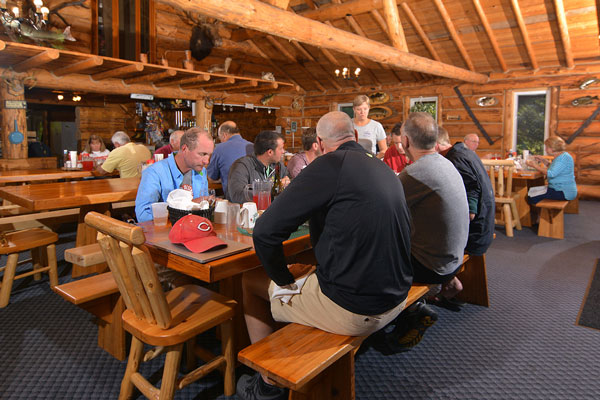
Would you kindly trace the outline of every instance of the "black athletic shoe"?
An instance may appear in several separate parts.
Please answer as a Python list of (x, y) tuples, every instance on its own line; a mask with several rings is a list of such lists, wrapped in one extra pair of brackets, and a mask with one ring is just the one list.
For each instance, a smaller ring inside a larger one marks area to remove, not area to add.
[(428, 298), (428, 303), (436, 306), (450, 310), (450, 311), (459, 312), (466, 303), (455, 299), (448, 299), (445, 297), (439, 295), (429, 299)]
[(400, 316), (396, 319), (396, 325), (393, 331), (385, 335), (386, 339), (387, 345), (392, 352), (404, 352), (409, 350), (420, 342), (424, 334), (426, 329), (433, 325), (437, 320), (438, 314), (425, 304), (421, 302), (416, 303), (415, 309), (410, 311), (403, 311)]
[(259, 373), (252, 375), (243, 375), (238, 381), (236, 388), (236, 395), (243, 400), (284, 400), (288, 399), (288, 390), (286, 389), (267, 384), (262, 379)]

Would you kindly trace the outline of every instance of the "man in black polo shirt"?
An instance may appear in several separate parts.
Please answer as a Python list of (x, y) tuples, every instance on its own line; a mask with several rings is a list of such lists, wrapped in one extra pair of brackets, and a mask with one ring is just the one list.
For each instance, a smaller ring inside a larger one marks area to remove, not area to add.
[[(331, 332), (348, 335), (368, 335), (386, 326), (403, 310), (412, 281), (412, 268), (410, 262), (410, 221), (402, 185), (392, 170), (357, 143), (351, 119), (343, 112), (330, 112), (321, 118), (317, 125), (317, 140), (323, 155), (307, 166), (276, 199), (257, 221), (253, 236), (256, 252), (264, 268), (259, 268), (245, 274), (243, 280), (245, 317), (251, 341), (255, 342), (267, 336), (273, 331), (274, 321), (297, 322)], [(310, 220), (310, 235), (317, 263), (315, 272), (300, 280), (289, 271), (281, 244), (306, 220)], [(284, 390), (267, 384), (257, 373), (254, 377), (243, 376), (238, 383), (238, 396), (244, 399), (286, 398)], [(301, 286), (301, 292), (292, 296), (289, 300), (276, 297), (279, 287), (294, 290)]]

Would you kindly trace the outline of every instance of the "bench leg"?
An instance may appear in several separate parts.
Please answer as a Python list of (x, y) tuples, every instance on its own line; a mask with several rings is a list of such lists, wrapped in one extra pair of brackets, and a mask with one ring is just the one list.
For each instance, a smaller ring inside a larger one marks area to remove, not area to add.
[(297, 390), (290, 390), (289, 400), (327, 400), (342, 399), (355, 400), (354, 359), (353, 352), (349, 352), (329, 367), (308, 384)]
[(4, 308), (8, 305), (16, 270), (19, 255), (17, 253), (13, 253), (8, 255), (1, 286), (0, 287), (0, 308)]
[(485, 255), (479, 256), (475, 256), (471, 255), (465, 264), (464, 270), (457, 277), (463, 285), (463, 289), (456, 297), (460, 300), (472, 304), (489, 307), (489, 300), (487, 279)]
[(538, 232), (538, 236), (549, 237), (559, 239), (564, 239), (564, 209), (555, 209), (541, 208), (539, 225)]
[(55, 245), (51, 244), (46, 247), (47, 257), (47, 264), (49, 268), (48, 272), (50, 285), (52, 287), (58, 285), (57, 263)]

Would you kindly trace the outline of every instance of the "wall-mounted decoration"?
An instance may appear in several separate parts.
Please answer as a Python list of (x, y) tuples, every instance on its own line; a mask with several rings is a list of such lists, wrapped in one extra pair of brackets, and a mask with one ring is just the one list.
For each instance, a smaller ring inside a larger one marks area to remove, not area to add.
[(448, 120), (459, 120), (461, 119), (460, 115), (447, 115), (446, 118)]
[(571, 102), (573, 106), (578, 106), (592, 104), (593, 100), (597, 100), (600, 98), (597, 96), (584, 96), (575, 99)]
[(476, 100), (476, 104), (481, 107), (492, 106), (497, 104), (498, 103), (498, 99), (495, 97), (481, 97)]
[(5, 109), (25, 109), (27, 108), (27, 104), (25, 100), (5, 100)]
[(600, 82), (600, 79), (594, 78), (590, 78), (592, 79), (588, 79), (582, 82), (579, 86), (580, 89), (587, 89), (588, 87), (589, 86), (595, 83), (596, 83)]
[(24, 135), (18, 130), (17, 119), (14, 119), (14, 131), (10, 133), (8, 137), (11, 144), (18, 144), (22, 143), (24, 139)]
[(290, 129), (286, 129), (285, 133), (287, 134), (285, 135), (291, 135), (291, 131), (292, 132)]
[(381, 120), (390, 117), (393, 113), (392, 109), (388, 107), (384, 106), (377, 106), (370, 108), (369, 112), (368, 117), (369, 118), (376, 120)]
[(376, 105), (386, 103), (391, 100), (391, 96), (388, 93), (384, 92), (375, 92), (368, 95), (370, 102), (371, 105)]
[(303, 98), (299, 96), (295, 96), (297, 97), (294, 97), (293, 101), (291, 104), (292, 109), (297, 110), (301, 109), (303, 105)]
[(302, 125), (303, 128), (310, 128), (312, 125), (311, 119), (304, 119)]
[(291, 130), (292, 132), (296, 132), (297, 130), (297, 123), (296, 121), (292, 121), (291, 124)]
[(260, 101), (262, 105), (268, 105), (272, 100), (275, 94), (273, 93), (269, 94), (268, 94), (262, 97)]

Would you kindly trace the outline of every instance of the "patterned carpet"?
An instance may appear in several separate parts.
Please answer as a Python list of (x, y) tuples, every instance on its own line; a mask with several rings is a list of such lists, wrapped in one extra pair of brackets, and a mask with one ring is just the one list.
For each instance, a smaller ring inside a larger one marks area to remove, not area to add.
[[(515, 238), (506, 238), (503, 229), (497, 229), (497, 238), (488, 252), (487, 259), (491, 308), (468, 305), (458, 314), (439, 308), (440, 319), (427, 333), (420, 345), (407, 353), (384, 357), (372, 348), (361, 354), (356, 361), (356, 399), (502, 399), (600, 399), (600, 356), (600, 331), (577, 326), (575, 322), (591, 273), (600, 254), (600, 202), (581, 201), (579, 215), (565, 215), (565, 240), (541, 238), (529, 227), (515, 233)], [(96, 329), (88, 313), (64, 301), (49, 289), (46, 278), (39, 283), (27, 278), (16, 283), (9, 307), (0, 310), (0, 399), (117, 399), (125, 364), (114, 359), (96, 346)], [(219, 375), (215, 374), (176, 393), (177, 399), (225, 399)], [(64, 249), (74, 245), (74, 233), (61, 234), (61, 244), (58, 248), (58, 259), (62, 261)], [(159, 358), (144, 367), (144, 374), (159, 377), (156, 372), (163, 360)], [(60, 282), (70, 281), (68, 264), (60, 262)], [(213, 336), (208, 334), (202, 340), (214, 346)]]

